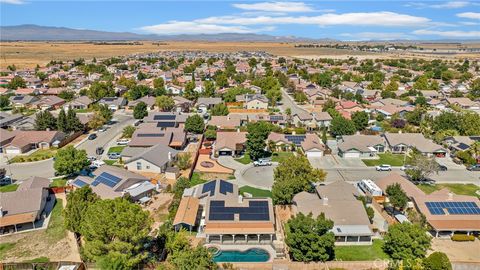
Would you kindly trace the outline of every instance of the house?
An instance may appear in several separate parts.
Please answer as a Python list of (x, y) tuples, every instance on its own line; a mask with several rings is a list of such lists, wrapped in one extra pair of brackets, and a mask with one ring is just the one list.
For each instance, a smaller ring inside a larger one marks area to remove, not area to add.
[(14, 138), (16, 134), (16, 132), (15, 131), (11, 131), (1, 128), (0, 129), (0, 153), (3, 153), (3, 147), (11, 143), (11, 142)]
[(243, 102), (245, 110), (246, 109), (255, 109), (259, 110), (261, 109), (266, 110), (268, 107), (268, 100), (264, 95), (260, 94), (247, 94), (243, 95), (240, 95), (236, 96), (236, 101), (239, 102)]
[(147, 148), (144, 148), (142, 152), (132, 157), (124, 162), (125, 167), (130, 171), (138, 172), (157, 173), (164, 173), (168, 167), (172, 166), (177, 157), (178, 151), (166, 145), (160, 144)]
[(35, 116), (33, 115), (27, 117), (23, 117), (12, 123), (8, 126), (13, 130), (36, 130), (35, 127)]
[(94, 102), (87, 96), (81, 96), (77, 98), (76, 98), (73, 100), (64, 104), (63, 107), (67, 111), (70, 107), (75, 110), (85, 110)]
[(173, 96), (174, 104), (174, 111), (178, 113), (183, 112), (189, 112), (192, 106), (193, 102), (181, 96)]
[(200, 113), (204, 112), (208, 112), (206, 111), (211, 108), (215, 105), (222, 103), (222, 99), (220, 98), (209, 97), (209, 98), (204, 97), (200, 97), (197, 101), (196, 106)]
[(118, 110), (122, 108), (127, 104), (127, 100), (125, 98), (121, 97), (105, 97), (101, 99), (100, 99), (98, 103), (100, 104), (107, 105), (110, 110), (114, 111)]
[(463, 109), (470, 110), (480, 110), (480, 103), (475, 101), (470, 100), (469, 98), (461, 97), (459, 98), (447, 98), (446, 100), (447, 104), (452, 105), (456, 105)]
[(149, 147), (154, 146), (158, 144), (162, 144), (177, 149), (184, 149), (186, 142), (186, 134), (183, 128), (168, 127), (166, 128), (162, 127), (162, 122), (157, 123), (143, 123), (137, 128), (133, 134), (128, 146), (133, 147)]
[(324, 127), (328, 129), (328, 128), (330, 125), (332, 119), (333, 119), (328, 112), (323, 112), (314, 112), (312, 113), (313, 119), (318, 127), (320, 128)]
[(13, 95), (15, 96), (11, 96), (9, 99), (13, 108), (28, 108), (32, 107), (35, 102), (39, 100), (38, 97), (34, 96), (26, 95)]
[(51, 95), (47, 96), (41, 96), (40, 99), (32, 103), (32, 105), (37, 107), (38, 109), (43, 110), (55, 110), (60, 108), (65, 102), (65, 100), (61, 98), (54, 95)]
[(429, 156), (441, 157), (445, 157), (449, 154), (446, 149), (430, 140), (426, 139), (421, 133), (386, 133), (382, 135), (385, 139), (388, 150), (393, 153), (400, 154), (407, 152), (410, 148), (415, 148), (419, 151), (424, 155)]
[(378, 153), (384, 153), (386, 148), (384, 140), (382, 137), (375, 135), (346, 135), (341, 137), (338, 141), (338, 156), (345, 158), (360, 158), (375, 157)]
[(293, 115), (293, 120), (296, 125), (306, 125), (304, 126), (315, 128), (316, 126), (316, 125), (313, 121), (313, 116), (309, 113), (305, 111), (301, 110), (299, 110), (294, 114)]
[(0, 128), (4, 128), (8, 127), (13, 123), (23, 118), (25, 117), (21, 114), (20, 113), (16, 114), (9, 114), (4, 112), (0, 112)]
[(104, 165), (93, 172), (93, 176), (86, 176), (80, 175), (69, 184), (75, 188), (80, 188), (87, 185), (91, 187), (92, 191), (98, 195), (102, 199), (112, 199), (125, 196), (127, 193), (132, 201), (138, 201), (142, 203), (148, 201), (152, 194), (156, 193), (156, 188), (154, 184), (150, 183), (150, 180), (139, 174), (125, 170), (115, 166)]
[(128, 107), (131, 111), (132, 110), (136, 107), (135, 106), (142, 102), (146, 104), (147, 108), (147, 111), (150, 111), (154, 109), (156, 102), (156, 98), (152, 96), (144, 96), (136, 100), (131, 101), (128, 103)]
[(242, 126), (243, 122), (247, 121), (247, 117), (245, 115), (235, 114), (230, 113), (226, 116), (212, 116), (210, 120), (208, 121), (208, 125), (217, 127), (219, 129), (235, 129), (241, 126)]
[(292, 135), (280, 133), (271, 132), (267, 139), (267, 144), (270, 148), (270, 142), (273, 142), (275, 149), (270, 149), (270, 151), (292, 151), (298, 148), (302, 149), (305, 154), (309, 157), (319, 157), (323, 156), (325, 148), (324, 144), (320, 140), (320, 139), (317, 135), (312, 133), (299, 135)]
[(20, 130), (16, 132), (15, 136), (11, 142), (6, 146), (3, 149), (6, 154), (19, 154), (27, 152), (33, 149), (47, 149), (51, 147), (57, 147), (65, 138), (65, 133), (58, 131), (40, 131), (32, 130), (26, 131)]
[(476, 142), (480, 142), (480, 136), (449, 136), (444, 139), (444, 141), (447, 145), (449, 149), (455, 152), (458, 151), (463, 151), (467, 150)]
[(183, 87), (172, 84), (167, 84), (166, 86), (166, 90), (170, 93), (176, 95), (181, 95), (183, 92)]
[(359, 194), (354, 186), (344, 181), (336, 181), (332, 183), (324, 185), (318, 185), (315, 189), (315, 193), (301, 192), (295, 195), (293, 199), (293, 210), (294, 214), (302, 213), (306, 215), (311, 213), (314, 218), (323, 213), (327, 219), (333, 220), (334, 225), (332, 231), (335, 236), (335, 245), (371, 245), (373, 233), (371, 227), (365, 208), (361, 200), (358, 199)]
[(376, 113), (379, 114), (383, 115), (386, 119), (390, 119), (394, 114), (398, 114), (400, 117), (404, 118), (406, 114), (407, 113), (413, 111), (415, 108), (411, 106), (407, 107), (389, 104), (388, 104), (386, 105), (385, 105), (375, 109)]
[(188, 115), (179, 113), (169, 112), (154, 112), (152, 111), (143, 119), (144, 123), (153, 123), (157, 124), (157, 127), (162, 128), (183, 128)]
[(48, 189), (50, 183), (49, 179), (34, 176), (20, 183), (16, 191), (3, 193), (0, 197), (0, 231), (8, 230), (9, 227), (13, 227), (17, 232), (17, 226), (31, 223), (33, 228), (35, 228), (35, 221), (40, 219), (47, 203)]
[(239, 156), (243, 154), (246, 148), (246, 136), (247, 132), (231, 132), (219, 131), (217, 133), (217, 137), (216, 141), (213, 146), (215, 155), (218, 156)]

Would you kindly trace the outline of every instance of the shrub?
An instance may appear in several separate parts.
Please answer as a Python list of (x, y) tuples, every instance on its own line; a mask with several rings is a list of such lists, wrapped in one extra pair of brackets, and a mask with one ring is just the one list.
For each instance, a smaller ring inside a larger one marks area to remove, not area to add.
[(459, 241), (461, 242), (466, 241), (474, 241), (475, 239), (476, 238), (472, 235), (460, 234), (454, 234), (451, 238), (452, 241)]

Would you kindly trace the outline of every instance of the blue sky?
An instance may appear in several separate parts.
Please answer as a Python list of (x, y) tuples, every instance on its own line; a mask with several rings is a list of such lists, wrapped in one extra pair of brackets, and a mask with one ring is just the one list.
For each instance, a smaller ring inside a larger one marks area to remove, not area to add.
[(60, 26), (72, 28), (122, 32), (123, 31), (164, 35), (183, 34), (250, 33), (317, 38), (330, 38), (343, 40), (434, 39), (480, 39), (480, 1), (390, 1), (333, 0), (327, 1), (197, 1), (46, 1), (32, 0), (0, 0), (1, 25), (34, 24), (48, 26)]

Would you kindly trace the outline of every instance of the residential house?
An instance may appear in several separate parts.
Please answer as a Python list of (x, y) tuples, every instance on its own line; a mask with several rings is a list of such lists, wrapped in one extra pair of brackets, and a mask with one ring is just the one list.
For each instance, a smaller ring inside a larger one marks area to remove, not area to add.
[(142, 102), (146, 104), (147, 110), (148, 111), (150, 111), (154, 109), (156, 102), (156, 98), (152, 96), (144, 96), (136, 100), (131, 101), (128, 103), (128, 107), (131, 111), (132, 110), (136, 107), (135, 106)]
[(3, 153), (3, 147), (11, 143), (11, 142), (14, 138), (16, 134), (16, 132), (14, 131), (10, 131), (6, 129), (0, 128), (0, 153)]
[(292, 135), (280, 133), (271, 132), (267, 139), (267, 144), (270, 148), (270, 142), (273, 142), (275, 149), (270, 149), (270, 151), (291, 151), (295, 150), (299, 148), (309, 157), (319, 157), (323, 156), (324, 151), (325, 147), (317, 135), (312, 133), (297, 135)]
[(178, 151), (166, 145), (162, 144), (158, 144), (148, 148), (146, 148), (140, 153), (132, 157), (124, 162), (125, 166), (127, 170), (136, 172), (157, 173), (164, 173), (168, 167), (171, 167), (175, 161), (178, 153)]
[(51, 147), (57, 147), (65, 138), (65, 133), (58, 131), (40, 131), (32, 130), (26, 131), (20, 130), (15, 133), (15, 136), (9, 144), (3, 147), (4, 152), (7, 154), (19, 154), (27, 152), (34, 149), (47, 149)]
[(55, 110), (61, 108), (61, 107), (65, 102), (65, 100), (54, 95), (51, 95), (47, 96), (41, 96), (40, 99), (32, 103), (32, 105), (37, 107), (38, 109), (43, 110)]
[(312, 113), (313, 119), (318, 127), (320, 128), (324, 127), (328, 129), (330, 125), (330, 124), (333, 119), (328, 112), (323, 112), (323, 111), (321, 112), (314, 112)]
[(13, 123), (25, 117), (21, 114), (11, 114), (3, 112), (0, 112), (0, 128), (4, 128), (8, 127)]
[(157, 123), (142, 123), (136, 130), (133, 134), (131, 139), (128, 145), (131, 147), (149, 147), (154, 146), (158, 144), (162, 144), (177, 149), (183, 149), (186, 144), (186, 134), (183, 128), (167, 127), (165, 128), (161, 126), (166, 122), (161, 122)]
[(243, 102), (244, 106), (245, 109), (247, 109), (266, 110), (268, 107), (268, 100), (264, 95), (260, 94), (247, 94), (243, 95), (239, 95), (236, 97), (236, 101), (239, 102)]
[(221, 98), (217, 97), (201, 97), (197, 99), (196, 106), (198, 110), (200, 113), (204, 113), (208, 111), (207, 110), (211, 108), (215, 105), (219, 104), (223, 102)]
[(123, 97), (105, 97), (101, 99), (100, 99), (98, 103), (100, 104), (107, 105), (110, 110), (115, 111), (124, 108), (125, 105), (127, 105), (127, 100)]
[(246, 115), (237, 114), (233, 114), (231, 113), (226, 116), (212, 116), (210, 120), (208, 121), (208, 125), (217, 127), (219, 129), (235, 129), (241, 126), (242, 126), (243, 122), (246, 122), (248, 119)]
[(415, 148), (419, 151), (424, 155), (429, 156), (441, 157), (445, 157), (449, 154), (446, 149), (430, 140), (426, 139), (421, 133), (386, 133), (382, 135), (385, 139), (389, 152), (401, 154), (407, 152), (410, 148)]
[(458, 106), (463, 109), (468, 110), (472, 110), (476, 111), (480, 110), (480, 103), (476, 101), (473, 101), (468, 98), (462, 97), (458, 98), (447, 98), (446, 100), (447, 104), (451, 105), (455, 105)]
[(85, 110), (94, 102), (87, 96), (81, 96), (77, 98), (76, 98), (73, 100), (64, 104), (63, 107), (67, 111), (70, 107), (75, 110)]
[(379, 136), (375, 135), (345, 135), (337, 140), (338, 146), (338, 156), (345, 158), (363, 158), (376, 157), (377, 153), (381, 153), (385, 152), (386, 146), (383, 138)]
[(185, 98), (181, 96), (173, 96), (174, 104), (174, 111), (178, 113), (185, 112), (189, 112), (192, 107), (193, 103), (192, 101)]
[(9, 99), (13, 108), (29, 108), (34, 106), (34, 103), (38, 101), (39, 100), (38, 97), (34, 96), (26, 95), (13, 95), (15, 96), (11, 96)]
[(216, 141), (213, 146), (215, 155), (218, 156), (240, 156), (245, 152), (246, 148), (246, 138), (247, 132), (231, 132), (219, 131), (217, 133), (217, 137)]

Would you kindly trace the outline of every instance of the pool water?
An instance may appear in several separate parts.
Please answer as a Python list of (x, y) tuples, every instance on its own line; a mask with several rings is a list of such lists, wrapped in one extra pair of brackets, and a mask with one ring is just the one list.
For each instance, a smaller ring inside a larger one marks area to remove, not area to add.
[(270, 255), (266, 250), (256, 248), (252, 248), (245, 251), (229, 250), (221, 250), (215, 254), (213, 260), (216, 262), (268, 262)]

